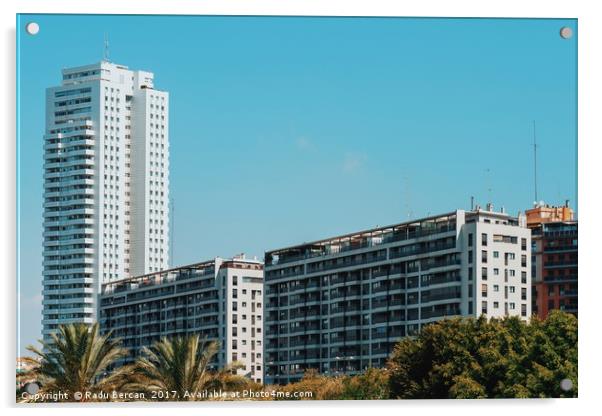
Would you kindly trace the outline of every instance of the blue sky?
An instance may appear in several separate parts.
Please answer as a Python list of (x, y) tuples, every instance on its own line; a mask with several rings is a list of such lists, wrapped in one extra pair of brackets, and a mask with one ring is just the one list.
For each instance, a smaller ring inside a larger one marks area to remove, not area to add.
[[(104, 33), (109, 35), (111, 61), (155, 73), (155, 86), (170, 93), (171, 191), (175, 205), (173, 266), (241, 252), (261, 257), (266, 250), (417, 217), (469, 207), (471, 194), (483, 205), (489, 200), (515, 214), (533, 203), (532, 120), (536, 121), (539, 146), (539, 197), (550, 203), (562, 203), (567, 197), (576, 203), (576, 85), (577, 29), (575, 20), (245, 17), (23, 15), (18, 23), (20, 121), (19, 125), (21, 348), (39, 338), (41, 313), (42, 157), (45, 87), (60, 84), (60, 68), (94, 63), (102, 59)], [(29, 20), (41, 24), (37, 36), (24, 35), (23, 28)], [(572, 26), (575, 36), (567, 41), (558, 36), (561, 26)]]

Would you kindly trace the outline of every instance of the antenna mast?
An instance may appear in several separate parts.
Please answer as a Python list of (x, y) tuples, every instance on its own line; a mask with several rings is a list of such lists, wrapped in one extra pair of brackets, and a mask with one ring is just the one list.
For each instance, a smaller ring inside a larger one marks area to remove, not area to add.
[(109, 42), (108, 35), (106, 32), (104, 35), (104, 45), (103, 60), (107, 62), (110, 62), (109, 47)]
[(534, 119), (533, 121), (533, 138), (534, 160), (534, 191), (535, 203), (537, 204), (538, 200), (537, 179), (537, 152), (536, 131), (536, 124)]
[(487, 189), (487, 193), (488, 201), (486, 202), (491, 203), (492, 201), (492, 186), (491, 173), (491, 169), (486, 167), (485, 172), (485, 177)]
[(413, 214), (411, 209), (410, 194), (410, 189), (409, 180), (407, 175), (406, 174), (403, 178), (404, 183), (405, 199), (405, 208), (408, 221), (410, 219), (411, 219)]

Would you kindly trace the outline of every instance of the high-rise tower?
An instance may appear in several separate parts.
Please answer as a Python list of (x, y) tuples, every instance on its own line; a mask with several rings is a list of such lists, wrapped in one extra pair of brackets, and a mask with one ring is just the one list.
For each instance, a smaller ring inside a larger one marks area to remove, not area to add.
[(61, 85), (46, 90), (46, 127), (44, 145), (44, 161), (43, 336), (46, 340), (59, 323), (83, 322), (92, 323), (96, 318), (96, 299), (102, 282), (168, 269), (169, 261), (169, 173), (168, 92), (154, 90), (152, 73), (130, 70), (124, 66), (104, 61), (93, 65), (64, 69)]

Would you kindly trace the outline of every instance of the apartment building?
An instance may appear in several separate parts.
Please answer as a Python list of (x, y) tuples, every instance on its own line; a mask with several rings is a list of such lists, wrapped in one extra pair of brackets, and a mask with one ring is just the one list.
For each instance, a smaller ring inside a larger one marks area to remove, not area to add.
[(551, 310), (558, 309), (578, 315), (578, 223), (574, 218), (574, 212), (569, 206), (567, 201), (564, 206), (551, 206), (540, 202), (532, 209), (526, 211), (528, 227), (532, 229), (532, 304), (533, 314), (545, 319)]
[(104, 61), (92, 65), (63, 69), (61, 85), (46, 89), (46, 123), (44, 140), (43, 271), (43, 337), (46, 342), (61, 323), (91, 323), (96, 320), (97, 310), (96, 300), (102, 283), (166, 269), (169, 263), (169, 180), (168, 93), (154, 89), (154, 74), (143, 71), (133, 71), (124, 66)]
[(458, 211), (403, 223), (339, 236), (267, 252), (265, 256), (266, 325), (264, 366), (266, 383), (286, 383), (300, 379), (304, 371), (311, 368), (325, 374), (357, 373), (369, 367), (383, 367), (393, 347), (402, 337), (417, 334), (424, 325), (451, 316), (497, 317), (516, 316), (527, 319), (531, 316), (530, 264), (531, 234), (524, 217), (513, 217), (503, 212), (495, 212), (489, 204), (486, 210)]
[(103, 285), (100, 300), (100, 323), (103, 334), (112, 331), (112, 337), (121, 338), (124, 346), (130, 350), (131, 357), (124, 361), (130, 361), (140, 354), (142, 347), (148, 346), (164, 337), (182, 336), (188, 334), (199, 334), (205, 339), (219, 341), (221, 348), (214, 365), (221, 367), (230, 362), (239, 361), (245, 366), (237, 372), (259, 383), (263, 382), (263, 263), (255, 259), (247, 259), (243, 254), (229, 259), (216, 258), (212, 260), (145, 275), (109, 282)]

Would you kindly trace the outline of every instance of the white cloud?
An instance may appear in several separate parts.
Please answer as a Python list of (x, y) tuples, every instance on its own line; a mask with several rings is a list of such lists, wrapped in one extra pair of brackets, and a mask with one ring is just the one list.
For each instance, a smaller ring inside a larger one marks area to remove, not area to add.
[(364, 164), (367, 158), (367, 156), (363, 153), (357, 153), (349, 152), (345, 154), (343, 162), (342, 167), (343, 172), (348, 173), (353, 173), (359, 170)]
[(314, 148), (313, 144), (308, 138), (304, 137), (300, 137), (296, 139), (296, 145), (298, 149), (303, 150), (309, 150)]

